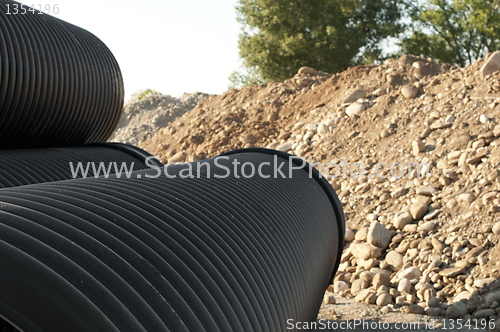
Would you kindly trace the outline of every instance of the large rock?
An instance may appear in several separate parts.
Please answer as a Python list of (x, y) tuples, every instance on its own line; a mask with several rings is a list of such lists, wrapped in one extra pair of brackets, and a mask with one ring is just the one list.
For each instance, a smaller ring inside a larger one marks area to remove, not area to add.
[(363, 89), (358, 89), (360, 88), (352, 90), (351, 90), (348, 95), (344, 100), (343, 103), (352, 103), (357, 101), (358, 99), (363, 98), (365, 97), (366, 93)]
[(369, 244), (359, 243), (355, 243), (351, 245), (351, 254), (356, 258), (367, 259), (372, 258), (376, 258), (380, 257), (382, 253), (380, 248), (374, 246)]
[(383, 225), (377, 221), (372, 222), (368, 231), (367, 240), (368, 243), (383, 249), (386, 249), (390, 243), (392, 236), (391, 232)]
[(500, 70), (500, 51), (497, 51), (492, 54), (484, 64), (481, 69), (482, 76), (486, 76), (491, 74), (499, 70)]

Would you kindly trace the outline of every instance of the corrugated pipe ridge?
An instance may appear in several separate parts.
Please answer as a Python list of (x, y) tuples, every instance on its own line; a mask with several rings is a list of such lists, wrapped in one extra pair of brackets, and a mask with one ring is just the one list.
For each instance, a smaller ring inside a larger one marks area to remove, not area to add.
[[(109, 49), (96, 36), (81, 28), (49, 15), (30, 12), (21, 15), (21, 3), (9, 0), (0, 0), (0, 149), (55, 147), (73, 146), (87, 143), (107, 141), (116, 126), (123, 110), (124, 90), (122, 77), (118, 64)], [(18, 14), (13, 14), (16, 5), (19, 10)], [(30, 8), (23, 4), (24, 11)]]
[(133, 170), (139, 170), (162, 165), (158, 160), (146, 152), (129, 144), (113, 143), (100, 143), (80, 147), (15, 150), (0, 150), (0, 188), (5, 188), (33, 184), (65, 180), (74, 178), (104, 176), (110, 174), (119, 173), (125, 177), (127, 173)]
[[(0, 189), (0, 315), (22, 331), (135, 331), (287, 331), (287, 320), (315, 321), (325, 291), (335, 271), (343, 247), (344, 221), (340, 204), (332, 188), (315, 172), (309, 177), (309, 165), (291, 170), (288, 155), (265, 149), (238, 150), (219, 158), (167, 167), (169, 179), (162, 168), (135, 171), (130, 178), (86, 178)], [(269, 178), (242, 176), (243, 172), (248, 176), (252, 165), (256, 171), (263, 162), (262, 170)], [(273, 176), (273, 165), (277, 162), (286, 178)], [(194, 178), (187, 177), (192, 168)]]

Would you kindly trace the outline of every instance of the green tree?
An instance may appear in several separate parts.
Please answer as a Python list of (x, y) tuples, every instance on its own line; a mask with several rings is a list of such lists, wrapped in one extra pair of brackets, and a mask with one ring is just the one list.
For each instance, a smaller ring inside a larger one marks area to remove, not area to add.
[(402, 53), (406, 53), (426, 57), (431, 57), (439, 61), (461, 66), (469, 64), (484, 56), (488, 51), (496, 51), (500, 45), (500, 21), (499, 0), (422, 0), (417, 2), (406, 0), (406, 4), (412, 22), (409, 26), (410, 34), (405, 36), (401, 41)]
[(240, 0), (236, 7), (239, 23), (243, 26), (239, 38), (240, 57), (243, 61), (243, 72), (234, 72), (230, 78), (234, 85), (248, 84), (257, 81), (282, 81), (291, 77), (303, 66), (311, 66), (318, 70), (335, 73), (361, 62), (374, 62), (382, 59), (383, 53), (379, 42), (386, 37), (395, 36), (401, 32), (400, 20), (400, 10), (398, 2), (393, 0)]

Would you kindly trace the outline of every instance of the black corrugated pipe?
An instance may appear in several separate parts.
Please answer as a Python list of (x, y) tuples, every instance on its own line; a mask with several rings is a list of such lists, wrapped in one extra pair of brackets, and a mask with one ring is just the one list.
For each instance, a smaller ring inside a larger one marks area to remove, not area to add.
[(163, 166), (159, 161), (148, 153), (138, 148), (128, 144), (114, 143), (96, 143), (79, 147), (15, 150), (0, 150), (0, 188), (4, 188), (71, 179), (75, 178), (105, 176), (109, 174), (120, 173), (124, 178), (127, 172), (154, 167)]
[(23, 331), (77, 332), (100, 331), (218, 331), (286, 331), (292, 321), (315, 321), (325, 291), (339, 262), (343, 246), (344, 222), (341, 205), (328, 182), (319, 178), (318, 172), (300, 160), (290, 163), (287, 154), (265, 149), (250, 149), (235, 151), (214, 159), (134, 172), (131, 178), (88, 178), (0, 189), (0, 315)]
[(28, 11), (30, 7), (11, 0), (0, 0), (0, 149), (76, 146), (84, 143), (103, 142), (109, 137), (119, 121), (123, 109), (124, 91), (122, 76), (117, 62), (106, 45), (90, 32), (54, 17), (37, 11)]

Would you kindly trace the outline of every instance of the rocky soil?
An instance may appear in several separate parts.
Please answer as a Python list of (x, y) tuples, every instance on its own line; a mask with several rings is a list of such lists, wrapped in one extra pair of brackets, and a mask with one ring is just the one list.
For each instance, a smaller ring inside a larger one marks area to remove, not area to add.
[(203, 100), (208, 95), (203, 93), (184, 94), (181, 98), (177, 98), (157, 93), (150, 93), (146, 95), (140, 100), (138, 100), (140, 92), (133, 95), (130, 100), (124, 105), (124, 111), (116, 129), (109, 141), (116, 142), (127, 143), (135, 145), (155, 135), (159, 129), (164, 127), (169, 123), (175, 120), (195, 107), (199, 101)]
[[(216, 96), (207, 96), (190, 111), (169, 123), (157, 125), (155, 131), (141, 131), (140, 126), (152, 126), (152, 118), (143, 117), (133, 122), (136, 106), (130, 104), (125, 117), (137, 130), (132, 142), (166, 162), (193, 161), (213, 157), (223, 152), (242, 147), (268, 147), (311, 159), (323, 174), (334, 174), (339, 164), (339, 175), (329, 180), (342, 201), (348, 226), (341, 267), (326, 294), (319, 318), (337, 319), (342, 306), (333, 303), (364, 305), (371, 318), (396, 317), (407, 320), (410, 314), (421, 319), (469, 319), (487, 322), (485, 330), (500, 330), (500, 262), (500, 139), (500, 51), (465, 68), (437, 64), (431, 60), (406, 55), (378, 66), (356, 66), (334, 76), (304, 66), (293, 78), (281, 83), (270, 83), (232, 90)], [(345, 178), (341, 162), (347, 163)], [(416, 163), (422, 165), (419, 174)], [(391, 169), (393, 162), (401, 163)]]

